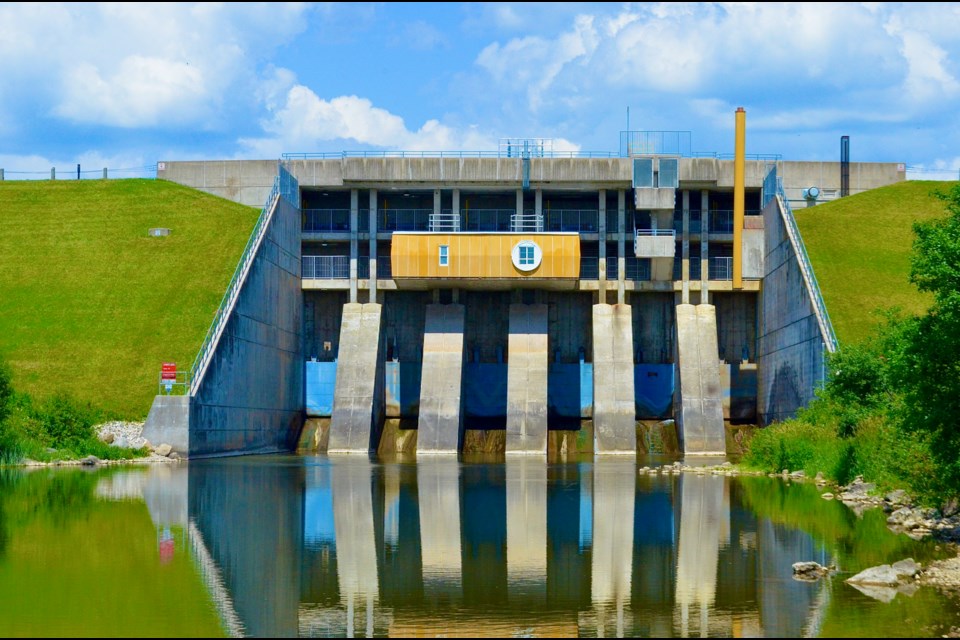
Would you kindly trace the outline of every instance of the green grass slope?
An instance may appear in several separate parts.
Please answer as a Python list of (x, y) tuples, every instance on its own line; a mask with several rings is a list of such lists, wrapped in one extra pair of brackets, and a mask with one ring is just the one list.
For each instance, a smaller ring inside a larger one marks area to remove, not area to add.
[(796, 218), (832, 321), (841, 343), (857, 341), (869, 334), (878, 321), (875, 311), (896, 306), (907, 312), (918, 313), (926, 309), (932, 298), (918, 292), (909, 281), (910, 257), (914, 236), (911, 228), (914, 221), (927, 220), (945, 215), (944, 203), (930, 195), (936, 191), (948, 192), (955, 182), (905, 181), (813, 207), (795, 210)]
[[(14, 387), (42, 399), (63, 391), (123, 418), (144, 418), (157, 391), (158, 372), (162, 361), (176, 361), (180, 368), (189, 367), (203, 339), (256, 220), (259, 211), (199, 191), (164, 181), (132, 179), (101, 181), (0, 181), (0, 356), (14, 368)], [(169, 237), (149, 237), (149, 228), (166, 227), (173, 229)]]

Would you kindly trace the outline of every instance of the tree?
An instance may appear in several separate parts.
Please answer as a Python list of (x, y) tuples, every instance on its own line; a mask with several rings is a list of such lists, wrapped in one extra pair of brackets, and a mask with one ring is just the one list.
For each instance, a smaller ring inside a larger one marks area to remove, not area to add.
[(919, 290), (932, 293), (935, 300), (928, 312), (905, 326), (902, 350), (894, 355), (897, 361), (893, 365), (896, 383), (904, 392), (904, 414), (902, 418), (904, 427), (926, 431), (933, 437), (933, 452), (943, 473), (943, 480), (954, 490), (960, 489), (960, 183), (948, 193), (933, 194), (946, 202), (947, 216), (941, 219), (914, 224), (915, 238), (911, 260), (910, 280)]

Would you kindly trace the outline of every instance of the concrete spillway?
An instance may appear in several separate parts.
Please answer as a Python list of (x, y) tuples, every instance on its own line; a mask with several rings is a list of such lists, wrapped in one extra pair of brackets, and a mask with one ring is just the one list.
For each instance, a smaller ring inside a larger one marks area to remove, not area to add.
[(367, 453), (376, 449), (378, 443), (384, 415), (384, 379), (381, 340), (381, 325), (382, 309), (379, 303), (347, 303), (343, 308), (333, 409), (330, 426), (329, 453)]
[(716, 315), (715, 306), (703, 304), (699, 305), (682, 304), (676, 306), (676, 316), (680, 401), (677, 414), (680, 436), (685, 454), (725, 455), (725, 436), (722, 405), (722, 391), (720, 386)]
[(511, 304), (509, 316), (507, 415), (506, 432), (506, 454), (546, 454), (548, 421), (548, 323), (547, 306), (543, 304)]
[(632, 311), (629, 305), (595, 304), (593, 310), (594, 410), (595, 451), (599, 454), (636, 454), (636, 416), (634, 382)]
[(464, 355), (464, 340), (465, 306), (458, 304), (430, 304), (426, 308), (423, 348), (423, 357), (417, 441), (417, 455), (440, 454), (457, 454), (463, 444), (462, 377)]

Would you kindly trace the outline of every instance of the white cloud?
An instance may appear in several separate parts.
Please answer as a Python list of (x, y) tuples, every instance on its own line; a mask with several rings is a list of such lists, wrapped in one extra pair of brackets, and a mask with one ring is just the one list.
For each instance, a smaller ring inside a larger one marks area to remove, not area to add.
[(261, 123), (268, 137), (240, 139), (240, 144), (251, 154), (257, 154), (261, 157), (277, 157), (283, 152), (310, 151), (329, 146), (329, 142), (340, 141), (346, 144), (415, 151), (424, 150), (494, 150), (497, 140), (472, 128), (456, 129), (431, 119), (415, 130), (408, 129), (402, 117), (376, 106), (368, 99), (356, 96), (341, 96), (326, 100), (304, 85), (296, 84), (287, 91), (285, 103), (272, 109), (274, 117)]
[(298, 4), (224, 3), (118, 3), (84, 4), (9, 3), (0, 7), (0, 56), (4, 61), (4, 70), (0, 72), (0, 105), (30, 102), (33, 107), (72, 122), (123, 127), (193, 124), (203, 127), (218, 127), (218, 114), (231, 90), (255, 83), (255, 68), (278, 45), (302, 30), (305, 7)]
[[(295, 84), (288, 89), (283, 105), (268, 106), (274, 117), (261, 123), (266, 136), (259, 138), (244, 138), (239, 141), (244, 150), (241, 155), (248, 157), (277, 157), (286, 152), (309, 152), (328, 149), (343, 150), (357, 145), (388, 150), (419, 151), (495, 151), (498, 147), (498, 137), (475, 126), (460, 128), (447, 125), (436, 119), (427, 120), (417, 129), (408, 128), (403, 118), (385, 109), (375, 106), (369, 99), (353, 95), (336, 97), (328, 100), (320, 97), (311, 89), (301, 84)], [(554, 151), (579, 151), (579, 145), (563, 138), (553, 139)], [(291, 76), (281, 71), (278, 76), (286, 78)]]
[(561, 34), (554, 41), (535, 36), (515, 39), (502, 46), (498, 43), (489, 44), (477, 57), (477, 64), (486, 69), (494, 78), (502, 83), (527, 88), (530, 106), (534, 111), (540, 107), (545, 93), (564, 66), (594, 52), (600, 41), (591, 16), (577, 16), (571, 30)]

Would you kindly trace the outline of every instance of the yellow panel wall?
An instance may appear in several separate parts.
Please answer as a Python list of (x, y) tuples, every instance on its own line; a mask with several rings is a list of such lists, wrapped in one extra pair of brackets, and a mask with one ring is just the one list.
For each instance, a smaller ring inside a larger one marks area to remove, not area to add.
[[(467, 233), (397, 233), (392, 235), (391, 262), (393, 278), (454, 278), (529, 279), (552, 278), (575, 279), (579, 277), (580, 257), (579, 235), (575, 233), (529, 233), (525, 234)], [(512, 263), (512, 249), (523, 240), (534, 241), (542, 251), (542, 263), (533, 271), (525, 272), (518, 269)], [(439, 266), (439, 248), (442, 244), (449, 246), (449, 266)]]

